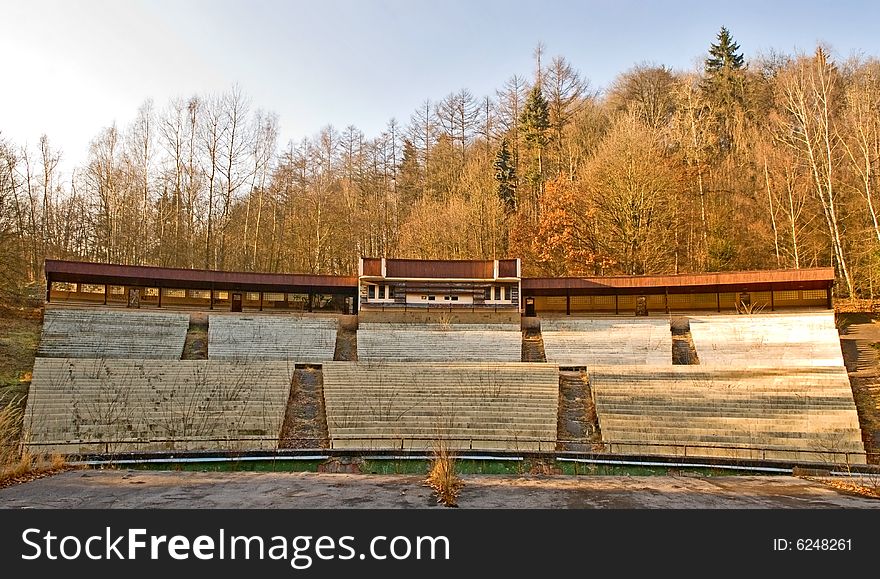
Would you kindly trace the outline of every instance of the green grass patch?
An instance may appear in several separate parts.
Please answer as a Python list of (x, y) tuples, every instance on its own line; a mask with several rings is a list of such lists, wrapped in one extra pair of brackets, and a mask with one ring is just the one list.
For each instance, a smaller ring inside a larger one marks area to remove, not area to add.
[[(200, 462), (196, 463), (156, 463), (134, 464), (119, 464), (116, 468), (128, 470), (169, 471), (208, 472), (316, 472), (321, 461), (311, 460), (294, 461), (290, 460), (276, 461), (267, 460), (263, 461)], [(112, 464), (99, 468), (115, 468)]]
[[(468, 460), (456, 458), (456, 473), (464, 475), (484, 474), (489, 475), (517, 475), (522, 474), (524, 466), (523, 461), (498, 461)], [(412, 474), (427, 475), (431, 463), (427, 460), (411, 460), (390, 459), (386, 460), (365, 460), (361, 467), (362, 472), (372, 474)]]
[[(689, 468), (658, 466), (619, 465), (583, 463), (560, 461), (556, 461), (557, 466), (562, 470), (562, 474), (580, 476), (703, 476), (707, 477), (716, 476), (726, 476), (743, 475), (745, 471), (707, 467)], [(747, 473), (751, 476), (763, 474), (771, 475), (776, 473), (762, 473), (758, 471)]]
[(41, 326), (39, 320), (23, 318), (0, 317), (0, 403), (12, 400), (23, 400), (27, 393), (31, 379), (35, 355), (39, 342)]

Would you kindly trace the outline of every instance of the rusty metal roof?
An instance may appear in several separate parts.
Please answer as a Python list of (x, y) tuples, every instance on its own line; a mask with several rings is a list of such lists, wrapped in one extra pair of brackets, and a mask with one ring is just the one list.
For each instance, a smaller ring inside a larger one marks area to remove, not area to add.
[(726, 287), (730, 291), (734, 291), (738, 288), (753, 288), (757, 286), (774, 287), (774, 289), (828, 287), (834, 282), (834, 272), (832, 267), (818, 268), (775, 270), (762, 270), (647, 276), (568, 277), (556, 278), (522, 278), (522, 287), (524, 292), (545, 292), (549, 290), (613, 291), (630, 290), (661, 290), (665, 289), (691, 291), (708, 290), (715, 291), (720, 286)]
[[(495, 260), (434, 260), (385, 258), (385, 278), (442, 279), (464, 279), (487, 280), (495, 279)], [(381, 258), (362, 258), (363, 276), (381, 276)], [(517, 259), (502, 259), (498, 260), (499, 268), (499, 277), (517, 277)]]
[(71, 281), (126, 285), (196, 288), (217, 288), (292, 291), (302, 290), (351, 292), (356, 289), (358, 279), (354, 276), (238, 272), (147, 266), (137, 266), (46, 259), (45, 272), (48, 281)]

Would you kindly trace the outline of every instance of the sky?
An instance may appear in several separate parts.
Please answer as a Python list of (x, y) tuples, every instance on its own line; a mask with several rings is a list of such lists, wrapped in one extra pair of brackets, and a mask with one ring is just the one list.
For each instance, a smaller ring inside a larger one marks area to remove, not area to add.
[(742, 0), (728, 2), (603, 0), (359, 0), (0, 0), (0, 137), (35, 148), (43, 133), (62, 154), (64, 169), (85, 163), (89, 142), (107, 125), (127, 126), (144, 100), (151, 98), (159, 110), (172, 98), (223, 92), (238, 84), (256, 108), (279, 114), (282, 143), (314, 135), (328, 123), (340, 129), (353, 124), (372, 137), (379, 134), (392, 116), (405, 125), (419, 104), (467, 87), (477, 98), (494, 95), (512, 75), (534, 76), (534, 48), (542, 42), (546, 60), (561, 54), (599, 91), (609, 85), (617, 75), (638, 63), (662, 64), (678, 70), (698, 68), (721, 26), (728, 27), (747, 59), (770, 51), (811, 52), (819, 41), (831, 47), (835, 56), (880, 56), (880, 1)]

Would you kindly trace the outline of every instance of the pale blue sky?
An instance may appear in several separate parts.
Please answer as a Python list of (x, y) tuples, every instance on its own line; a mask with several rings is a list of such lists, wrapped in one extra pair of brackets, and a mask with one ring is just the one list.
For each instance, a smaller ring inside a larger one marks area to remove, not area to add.
[(405, 124), (411, 112), (426, 98), (434, 100), (463, 87), (479, 97), (493, 94), (512, 74), (533, 75), (533, 47), (543, 41), (547, 58), (563, 54), (598, 89), (606, 87), (616, 75), (639, 62), (648, 61), (682, 70), (696, 67), (722, 24), (729, 28), (748, 58), (765, 51), (811, 51), (818, 40), (828, 44), (841, 59), (856, 53), (880, 57), (880, 1), (664, 1), (602, 0), (588, 1), (540, 0), (525, 1), (325, 0), (302, 1), (114, 0), (0, 0), (0, 53), (3, 57), (0, 85), (0, 134), (17, 142), (35, 144), (44, 131), (64, 153), (66, 168), (84, 161), (89, 141), (107, 124), (128, 124), (140, 103), (150, 96), (162, 108), (170, 97), (225, 90), (238, 82), (254, 105), (280, 114), (281, 142), (312, 135), (325, 125), (356, 125), (369, 136), (376, 136), (392, 116)]

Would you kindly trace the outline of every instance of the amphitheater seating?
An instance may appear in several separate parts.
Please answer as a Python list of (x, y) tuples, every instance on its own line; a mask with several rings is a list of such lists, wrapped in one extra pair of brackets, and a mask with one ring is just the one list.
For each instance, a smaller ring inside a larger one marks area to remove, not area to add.
[(577, 318), (541, 318), (541, 328), (547, 362), (561, 366), (628, 365), (667, 366), (672, 364), (672, 341), (669, 320), (664, 318), (598, 318), (589, 319)]
[(690, 318), (691, 333), (701, 364), (752, 368), (790, 366), (843, 366), (841, 347), (832, 312), (817, 312), (813, 313), (696, 316)]
[(285, 362), (253, 362), (249, 363), (185, 360), (168, 361), (144, 360), (52, 359), (37, 357), (26, 409), (23, 440), (32, 452), (59, 452), (68, 454), (160, 450), (225, 449), (276, 449), (290, 388), (290, 373)]
[(522, 336), (519, 324), (453, 324), (447, 325), (423, 323), (361, 323), (358, 330), (358, 361), (429, 361), (433, 362), (482, 361), (520, 361), (522, 354)]
[(603, 439), (611, 453), (629, 453), (811, 461), (815, 462), (864, 463), (865, 459), (858, 418), (847, 375), (844, 367), (768, 368), (710, 368), (695, 365), (660, 368), (614, 366), (590, 368), (589, 376)]
[(52, 308), (45, 311), (41, 340), (36, 356), (63, 358), (128, 358), (151, 359), (180, 359), (189, 323), (189, 314), (117, 310)]
[(444, 439), (449, 448), (477, 449), (551, 450), (555, 447), (558, 397), (558, 367), (547, 364), (523, 363), (488, 363), (360, 362), (328, 362), (323, 367), (323, 384), (328, 427), (332, 448), (354, 448), (377, 449), (388, 448), (430, 450), (438, 439)]
[(209, 316), (208, 343), (208, 358), (215, 359), (247, 361), (256, 360), (285, 360), (294, 362), (315, 364), (334, 359), (334, 355), (338, 322), (335, 317), (327, 317), (292, 315), (246, 315), (223, 314)]

